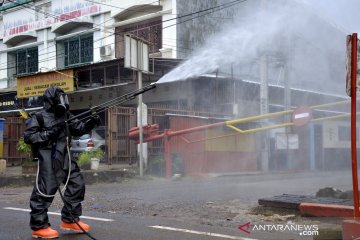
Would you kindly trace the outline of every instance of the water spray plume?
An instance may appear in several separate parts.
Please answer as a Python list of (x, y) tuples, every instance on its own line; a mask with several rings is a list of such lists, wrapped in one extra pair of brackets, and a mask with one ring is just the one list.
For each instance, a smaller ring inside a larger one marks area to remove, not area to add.
[(268, 4), (266, 8), (260, 10), (259, 6), (253, 9), (242, 9), (243, 5), (239, 5), (239, 12), (232, 21), (224, 24), (222, 30), (207, 38), (206, 42), (199, 48), (183, 63), (160, 79), (158, 83), (170, 82), (195, 78), (208, 73), (221, 70), (233, 65), (236, 77), (242, 79), (246, 76), (252, 76), (253, 80), (259, 79), (258, 61), (260, 56), (265, 55), (272, 57), (273, 66), (269, 66), (269, 84), (283, 84), (279, 79), (279, 67), (291, 58), (293, 67), (293, 77), (298, 80), (293, 82), (291, 87), (318, 90), (324, 90), (323, 80), (327, 82), (327, 91), (340, 93), (338, 86), (334, 86), (329, 79), (341, 78), (345, 73), (344, 68), (335, 68), (331, 66), (343, 66), (345, 57), (344, 49), (344, 33), (334, 28), (329, 24), (311, 13), (306, 6), (297, 2), (275, 1)]

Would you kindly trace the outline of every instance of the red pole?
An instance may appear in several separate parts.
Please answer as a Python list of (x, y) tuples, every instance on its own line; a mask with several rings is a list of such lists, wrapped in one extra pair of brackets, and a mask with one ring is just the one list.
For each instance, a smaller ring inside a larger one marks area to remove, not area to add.
[(356, 133), (356, 96), (357, 88), (356, 90), (357, 80), (357, 33), (353, 33), (351, 41), (352, 41), (351, 58), (351, 142), (352, 164), (352, 173), (353, 185), (354, 207), (354, 218), (360, 218), (359, 205), (359, 195), (358, 184), (357, 161), (357, 156)]
[(165, 156), (165, 163), (166, 173), (166, 177), (169, 178), (171, 177), (171, 149), (170, 140), (169, 131), (170, 131), (169, 129), (165, 129), (164, 132), (164, 138)]

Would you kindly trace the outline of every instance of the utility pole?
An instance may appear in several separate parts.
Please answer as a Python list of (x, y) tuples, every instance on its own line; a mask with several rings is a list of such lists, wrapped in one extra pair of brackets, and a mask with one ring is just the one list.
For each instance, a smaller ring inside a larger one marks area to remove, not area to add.
[[(288, 55), (284, 63), (284, 111), (289, 110), (290, 110), (291, 104), (291, 95), (290, 82), (291, 76), (290, 78), (291, 72), (291, 56), (290, 51), (289, 49)], [(286, 139), (287, 143), (286, 144), (286, 157), (287, 169), (289, 170), (294, 168), (294, 163), (292, 155), (289, 150), (289, 135), (291, 132), (290, 126), (285, 128)], [(287, 122), (286, 123), (291, 121), (291, 115), (285, 115), (284, 118), (284, 122)]]
[[(290, 87), (291, 75), (291, 63), (290, 56), (285, 60), (284, 65), (284, 108), (283, 110), (285, 111), (290, 110), (291, 106), (291, 91)], [(284, 118), (284, 122), (289, 122), (291, 119), (291, 115), (285, 115)]]
[[(260, 57), (260, 115), (263, 115), (269, 113), (268, 92), (268, 62), (267, 57), (264, 52), (264, 54)], [(264, 131), (263, 136), (261, 142), (261, 167), (262, 171), (267, 172), (269, 169), (269, 143), (268, 132)], [(263, 127), (264, 126), (268, 125), (268, 120), (264, 119), (262, 123)]]
[[(263, 115), (269, 113), (269, 109), (268, 88), (268, 59), (266, 53), (266, 49), (261, 49), (262, 52), (260, 58), (260, 114)], [(261, 170), (264, 172), (268, 172), (269, 168), (269, 135), (267, 131), (264, 131), (263, 135), (261, 135), (261, 154), (260, 158)], [(260, 0), (260, 11), (265, 12), (266, 8), (266, 0)], [(268, 120), (264, 118), (261, 124), (263, 126), (268, 125)]]
[[(138, 85), (138, 89), (142, 89), (142, 73), (144, 72), (149, 73), (149, 51), (148, 44), (143, 40), (138, 38), (131, 35), (125, 35), (124, 40), (125, 46), (125, 50), (124, 67), (137, 71)], [(142, 94), (138, 94), (138, 120), (137, 125), (139, 129), (139, 170), (141, 178), (144, 174), (144, 155), (143, 150), (144, 152), (143, 145), (144, 147), (143, 138), (143, 101)]]
[[(138, 126), (139, 128), (139, 148), (140, 148), (139, 152), (140, 170), (140, 177), (144, 176), (143, 175), (143, 166), (144, 162), (143, 151), (143, 129), (142, 125), (143, 119), (142, 114), (143, 116), (143, 110), (142, 106), (143, 102), (142, 98), (142, 94), (141, 93), (138, 97), (139, 118)], [(141, 89), (142, 87), (142, 71), (138, 71), (137, 73), (138, 77), (138, 88)]]

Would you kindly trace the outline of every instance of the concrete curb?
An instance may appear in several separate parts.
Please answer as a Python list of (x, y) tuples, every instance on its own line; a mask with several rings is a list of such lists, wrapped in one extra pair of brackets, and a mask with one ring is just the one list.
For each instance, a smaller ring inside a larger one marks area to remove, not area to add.
[(354, 216), (354, 207), (350, 206), (331, 204), (308, 203), (301, 203), (299, 207), (300, 212), (302, 217), (303, 216), (322, 217), (334, 217), (345, 218), (349, 217), (350, 218)]
[(342, 238), (342, 230), (340, 229), (334, 229), (324, 228), (320, 228), (318, 232), (319, 234), (320, 235), (316, 235), (312, 238), (315, 240), (341, 240)]
[[(116, 182), (122, 181), (123, 179), (135, 177), (136, 173), (132, 171), (120, 170), (107, 170), (105, 171), (82, 171), (83, 176), (86, 184), (103, 183)], [(23, 174), (25, 175), (2, 177), (0, 177), (0, 187), (16, 187), (33, 186), (35, 182), (36, 176), (32, 174), (27, 175)]]

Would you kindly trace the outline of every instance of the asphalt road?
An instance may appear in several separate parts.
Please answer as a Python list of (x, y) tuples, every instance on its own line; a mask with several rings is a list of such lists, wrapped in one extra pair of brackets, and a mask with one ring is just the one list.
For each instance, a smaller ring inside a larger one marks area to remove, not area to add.
[[(186, 178), (179, 181), (159, 179), (155, 179), (146, 181), (133, 179), (119, 183), (88, 185), (84, 205), (83, 220), (92, 226), (91, 232), (96, 239), (170, 239), (237, 239), (241, 240), (250, 239), (312, 239), (312, 237), (301, 236), (295, 231), (251, 231), (254, 229), (247, 229), (252, 233), (248, 234), (239, 229), (240, 225), (251, 222), (252, 226), (264, 224), (288, 224), (284, 221), (276, 222), (263, 216), (249, 214), (249, 209), (257, 205), (257, 198), (268, 197), (285, 193), (292, 194), (314, 194), (319, 188), (328, 187), (333, 187), (345, 190), (351, 189), (351, 172), (336, 172), (276, 174), (198, 178)], [(28, 201), (31, 190), (29, 187), (0, 189), (0, 239), (8, 240), (17, 239), (31, 239), (31, 232), (28, 226), (29, 217), (28, 210)], [(59, 213), (62, 205), (60, 200), (57, 196), (50, 210), (50, 221), (54, 228), (59, 230), (61, 234), (60, 239), (90, 239), (82, 234), (71, 234), (59, 229), (60, 219)], [(319, 222), (310, 222), (307, 218), (306, 225), (319, 224)], [(296, 224), (306, 224), (300, 219), (295, 219)]]

